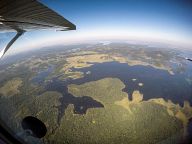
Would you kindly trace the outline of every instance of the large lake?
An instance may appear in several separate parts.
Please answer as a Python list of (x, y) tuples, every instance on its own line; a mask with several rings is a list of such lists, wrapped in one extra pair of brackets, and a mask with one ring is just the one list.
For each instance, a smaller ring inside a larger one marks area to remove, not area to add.
[[(76, 69), (72, 69), (83, 72), (85, 76), (82, 78), (75, 80), (70, 80), (62, 81), (57, 78), (55, 78), (45, 86), (46, 90), (50, 90), (57, 91), (63, 94), (63, 98), (62, 102), (67, 103), (65, 107), (71, 103), (75, 105), (76, 113), (86, 113), (86, 108), (95, 107), (102, 107), (102, 104), (98, 103), (91, 98), (87, 96), (80, 98), (76, 98), (68, 93), (67, 88), (67, 84), (83, 84), (83, 83), (97, 80), (102, 79), (107, 77), (118, 78), (127, 86), (122, 90), (127, 92), (130, 98), (134, 90), (139, 90), (144, 96), (144, 100), (148, 100), (154, 98), (163, 98), (166, 100), (170, 100), (175, 103), (177, 103), (183, 106), (183, 102), (186, 100), (192, 104), (192, 85), (185, 79), (192, 77), (192, 68), (190, 64), (188, 69), (183, 73), (178, 73), (171, 75), (168, 71), (164, 70), (157, 69), (150, 66), (143, 66), (139, 65), (135, 66), (129, 66), (128, 64), (115, 62), (106, 62), (99, 64), (97, 63), (90, 67), (86, 68)], [(42, 71), (32, 80), (41, 84), (42, 82), (48, 75), (48, 74), (52, 72), (54, 67), (50, 66), (47, 71)], [(143, 84), (143, 86), (139, 86), (139, 82)], [(89, 74), (85, 74), (89, 71)], [(133, 79), (137, 79), (134, 82)], [(90, 101), (92, 103), (90, 106)]]
[[(163, 98), (167, 100), (171, 100), (175, 103), (179, 103), (181, 106), (185, 100), (189, 101), (192, 105), (192, 85), (189, 84), (186, 80), (187, 77), (191, 77), (188, 75), (192, 74), (192, 68), (188, 69), (185, 73), (172, 75), (170, 74), (165, 70), (156, 69), (152, 67), (148, 66), (129, 66), (129, 65), (116, 62), (106, 62), (108, 63), (96, 64), (92, 66), (93, 67), (80, 69), (78, 70), (85, 73), (88, 71), (92, 72), (91, 73), (91, 74), (85, 76), (84, 78), (73, 81), (73, 83), (78, 84), (79, 84), (90, 81), (98, 80), (103, 78), (110, 77), (119, 78), (126, 86), (127, 87), (123, 90), (126, 92), (131, 96), (134, 90), (138, 90), (144, 94), (144, 100), (147, 100), (153, 98)], [(142, 87), (137, 84), (139, 83), (143, 83)], [(136, 78), (136, 81), (131, 80)]]

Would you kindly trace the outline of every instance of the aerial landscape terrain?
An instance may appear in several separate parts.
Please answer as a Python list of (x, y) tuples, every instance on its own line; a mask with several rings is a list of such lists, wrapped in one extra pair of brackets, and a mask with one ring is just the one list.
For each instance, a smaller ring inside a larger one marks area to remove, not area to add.
[(131, 44), (121, 42), (104, 44), (103, 43), (89, 44), (84, 44), (64, 46), (57, 46), (30, 52), (30, 55), (24, 53), (17, 56), (11, 56), (1, 61), (0, 66), (0, 83), (0, 117), (12, 131), (18, 135), (22, 131), (21, 120), (27, 116), (34, 116), (44, 122), (48, 130), (46, 135), (43, 139), (38, 139), (31, 136), (21, 138), (30, 143), (49, 144), (59, 143), (68, 144), (115, 144), (119, 143), (124, 144), (156, 144), (173, 144), (187, 142), (191, 140), (192, 122), (192, 63), (185, 59), (186, 55), (192, 56), (192, 51), (168, 48), (156, 47), (147, 45)]

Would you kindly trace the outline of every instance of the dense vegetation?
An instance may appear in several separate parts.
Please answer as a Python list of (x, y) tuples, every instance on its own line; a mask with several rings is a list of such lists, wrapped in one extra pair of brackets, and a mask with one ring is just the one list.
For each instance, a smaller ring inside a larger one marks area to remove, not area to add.
[[(71, 143), (90, 144), (109, 143), (113, 144), (120, 143), (125, 144), (130, 143), (137, 144), (159, 143), (178, 143), (183, 137), (188, 121), (192, 116), (192, 110), (190, 104), (186, 102), (183, 108), (171, 102), (168, 102), (163, 99), (155, 99), (143, 101), (143, 96), (137, 89), (133, 92), (132, 97), (122, 90), (125, 88), (124, 83), (117, 78), (105, 78), (97, 81), (93, 81), (79, 85), (73, 84), (68, 85), (68, 92), (77, 98), (84, 97), (90, 97), (103, 105), (105, 107), (95, 108), (89, 108), (85, 114), (74, 114), (74, 104), (67, 105), (64, 114), (58, 123), (58, 118), (60, 113), (59, 108), (61, 105), (61, 98), (66, 95), (57, 91), (46, 91), (46, 84), (56, 77), (63, 82), (69, 79), (76, 79), (81, 78), (85, 75), (81, 72), (74, 70), (76, 68), (88, 67), (96, 63), (100, 63), (108, 61), (116, 61), (126, 63), (130, 65), (148, 65), (172, 72), (171, 61), (178, 63), (178, 71), (181, 72), (185, 70), (185, 66), (182, 59), (177, 52), (170, 50), (149, 48), (145, 49), (141, 45), (115, 44), (104, 45), (100, 44), (96, 45), (91, 45), (88, 49), (86, 45), (77, 46), (73, 49), (65, 49), (60, 52), (56, 51), (43, 51), (38, 55), (4, 66), (0, 66), (4, 68), (0, 72), (5, 77), (0, 77), (0, 118), (17, 134), (22, 131), (21, 124), (21, 120), (25, 117), (31, 115), (37, 117), (45, 123), (48, 129), (47, 135), (41, 140), (30, 137), (24, 139), (33, 143)], [(47, 69), (52, 64), (55, 68), (45, 79), (42, 85), (34, 84), (31, 80), (40, 72)], [(138, 83), (141, 88), (145, 84)], [(189, 84), (192, 79), (188, 78)]]
[(171, 117), (167, 112), (165, 107), (152, 102), (148, 102), (134, 103), (130, 106), (131, 113), (124, 108), (120, 106), (115, 104), (115, 102), (124, 98), (127, 97), (127, 93), (122, 92), (122, 88), (124, 87), (123, 83), (117, 79), (108, 78), (97, 81), (86, 83), (82, 85), (69, 85), (69, 92), (76, 96), (81, 97), (79, 96), (87, 95), (103, 103), (105, 108), (93, 109), (89, 109), (85, 115), (81, 115), (73, 114), (73, 105), (71, 105), (67, 108), (65, 116), (62, 119), (60, 127), (56, 130), (55, 134), (51, 136), (51, 142), (60, 143), (76, 143), (78, 140), (78, 143), (126, 143), (147, 143), (155, 143), (160, 142), (166, 139), (165, 143), (177, 143), (182, 137), (183, 130), (181, 121), (174, 117)]

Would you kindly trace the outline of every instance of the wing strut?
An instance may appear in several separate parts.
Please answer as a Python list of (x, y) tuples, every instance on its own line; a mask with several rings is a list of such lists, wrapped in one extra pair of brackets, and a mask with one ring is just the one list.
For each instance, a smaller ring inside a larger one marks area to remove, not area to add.
[(20, 36), (24, 34), (25, 31), (17, 31), (17, 33), (11, 40), (4, 49), (0, 51), (0, 60), (12, 45)]

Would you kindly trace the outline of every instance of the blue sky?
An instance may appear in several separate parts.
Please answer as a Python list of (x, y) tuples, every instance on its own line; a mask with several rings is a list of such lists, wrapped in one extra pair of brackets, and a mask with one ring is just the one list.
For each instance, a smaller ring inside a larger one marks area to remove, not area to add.
[(163, 32), (177, 35), (181, 35), (184, 37), (192, 37), (192, 2), (188, 2), (185, 0), (65, 0), (67, 1), (61, 0), (54, 1), (52, 0), (42, 0), (41, 2), (49, 7), (53, 9), (77, 25), (77, 30), (81, 31), (106, 30), (113, 32), (120, 31), (124, 31), (133, 30), (137, 31), (137, 29), (146, 31), (150, 32), (151, 31)]
[(190, 29), (191, 32), (192, 28), (191, 26), (192, 22), (192, 2), (185, 2), (185, 0), (65, 0), (55, 0), (57, 1), (49, 0), (41, 0), (42, 3), (53, 9), (62, 15), (69, 19), (76, 24), (79, 29), (102, 28), (118, 28), (118, 26), (123, 26), (125, 29), (130, 26), (140, 26), (144, 28), (146, 27), (159, 28), (163, 29), (165, 28), (169, 29), (180, 28), (186, 32)]
[(77, 30), (75, 31), (64, 32), (46, 31), (36, 31), (25, 34), (17, 43), (15, 47), (28, 46), (30, 45), (31, 47), (45, 44), (55, 44), (59, 42), (62, 43), (66, 43), (75, 41), (82, 42), (86, 41), (88, 39), (101, 39), (108, 40), (113, 39), (138, 40), (136, 39), (151, 41), (156, 40), (154, 41), (164, 42), (162, 41), (176, 42), (181, 44), (185, 44), (188, 46), (192, 46), (192, 2), (189, 0), (39, 0), (44, 4), (66, 18), (77, 26)]

